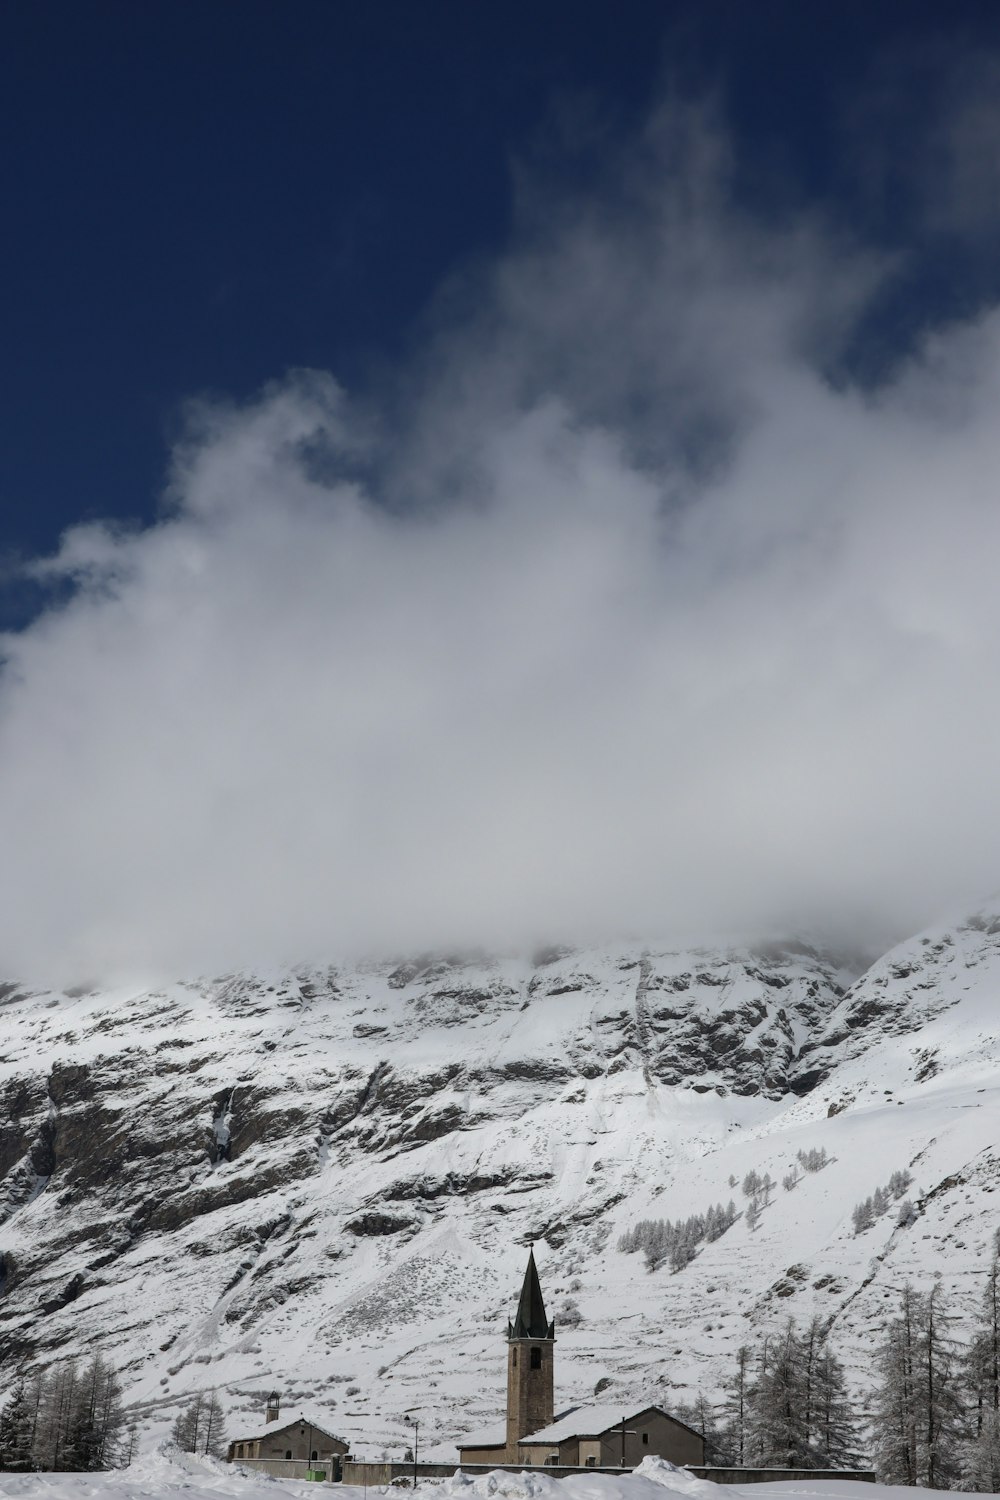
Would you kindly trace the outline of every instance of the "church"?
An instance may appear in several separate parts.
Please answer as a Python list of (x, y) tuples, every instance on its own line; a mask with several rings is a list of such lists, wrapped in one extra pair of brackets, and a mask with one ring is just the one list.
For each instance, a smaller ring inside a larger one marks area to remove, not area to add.
[(537, 1269), (531, 1250), (515, 1318), (508, 1323), (506, 1434), (492, 1433), (468, 1438), (459, 1450), (462, 1464), (510, 1464), (632, 1468), (651, 1454), (676, 1464), (699, 1466), (704, 1464), (704, 1436), (652, 1404), (631, 1413), (605, 1405), (577, 1406), (556, 1414), (554, 1408), (554, 1322), (547, 1321)]

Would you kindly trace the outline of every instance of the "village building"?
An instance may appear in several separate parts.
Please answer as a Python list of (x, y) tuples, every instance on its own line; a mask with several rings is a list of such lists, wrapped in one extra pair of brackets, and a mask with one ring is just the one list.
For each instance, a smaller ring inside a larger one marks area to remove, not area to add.
[(338, 1458), (349, 1453), (349, 1445), (340, 1438), (324, 1429), (321, 1424), (302, 1413), (295, 1420), (279, 1425), (280, 1413), (277, 1395), (273, 1393), (268, 1399), (263, 1431), (235, 1438), (228, 1444), (227, 1459), (231, 1462), (262, 1460), (305, 1461), (323, 1463), (332, 1458)]
[(518, 1445), (519, 1459), (530, 1464), (593, 1467), (634, 1467), (652, 1453), (677, 1465), (701, 1466), (704, 1462), (704, 1437), (655, 1405), (630, 1414), (623, 1413), (621, 1406), (595, 1405), (572, 1408), (551, 1425), (531, 1434)]
[(546, 1317), (536, 1265), (531, 1250), (515, 1318), (508, 1323), (508, 1365), (506, 1430), (502, 1437), (497, 1431), (467, 1438), (459, 1450), (462, 1465), (514, 1463), (590, 1467), (632, 1467), (651, 1454), (679, 1465), (704, 1465), (704, 1436), (656, 1406), (648, 1406), (630, 1414), (604, 1405), (571, 1408), (556, 1416), (554, 1409), (554, 1360), (555, 1326)]

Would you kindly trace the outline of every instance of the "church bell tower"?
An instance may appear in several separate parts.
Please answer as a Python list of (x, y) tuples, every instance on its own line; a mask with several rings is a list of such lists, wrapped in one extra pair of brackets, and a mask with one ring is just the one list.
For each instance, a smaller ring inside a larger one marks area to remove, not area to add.
[(508, 1323), (508, 1381), (506, 1443), (507, 1460), (517, 1462), (519, 1440), (551, 1424), (554, 1418), (554, 1322), (547, 1321), (532, 1248), (529, 1258), (516, 1315), (513, 1321)]

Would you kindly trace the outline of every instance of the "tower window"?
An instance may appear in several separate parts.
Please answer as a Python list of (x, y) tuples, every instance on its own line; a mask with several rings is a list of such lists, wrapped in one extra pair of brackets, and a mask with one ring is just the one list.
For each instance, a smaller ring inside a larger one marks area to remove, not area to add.
[(641, 1436), (642, 1436), (642, 1444), (648, 1446), (649, 1440), (649, 1436), (648, 1432), (643, 1432)]
[(535, 1369), (540, 1369), (542, 1364), (542, 1350), (538, 1347), (532, 1347), (530, 1353), (530, 1368)]
[(517, 1348), (515, 1345), (512, 1350), (512, 1361), (513, 1367), (517, 1368), (518, 1358), (518, 1353)]

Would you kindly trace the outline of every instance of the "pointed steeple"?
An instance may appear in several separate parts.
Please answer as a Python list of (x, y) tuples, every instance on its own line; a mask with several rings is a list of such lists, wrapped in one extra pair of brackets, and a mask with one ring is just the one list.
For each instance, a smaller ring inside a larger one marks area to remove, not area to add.
[(508, 1323), (508, 1340), (524, 1339), (537, 1340), (554, 1339), (554, 1324), (547, 1321), (539, 1280), (532, 1247), (529, 1251), (529, 1257), (515, 1320)]

